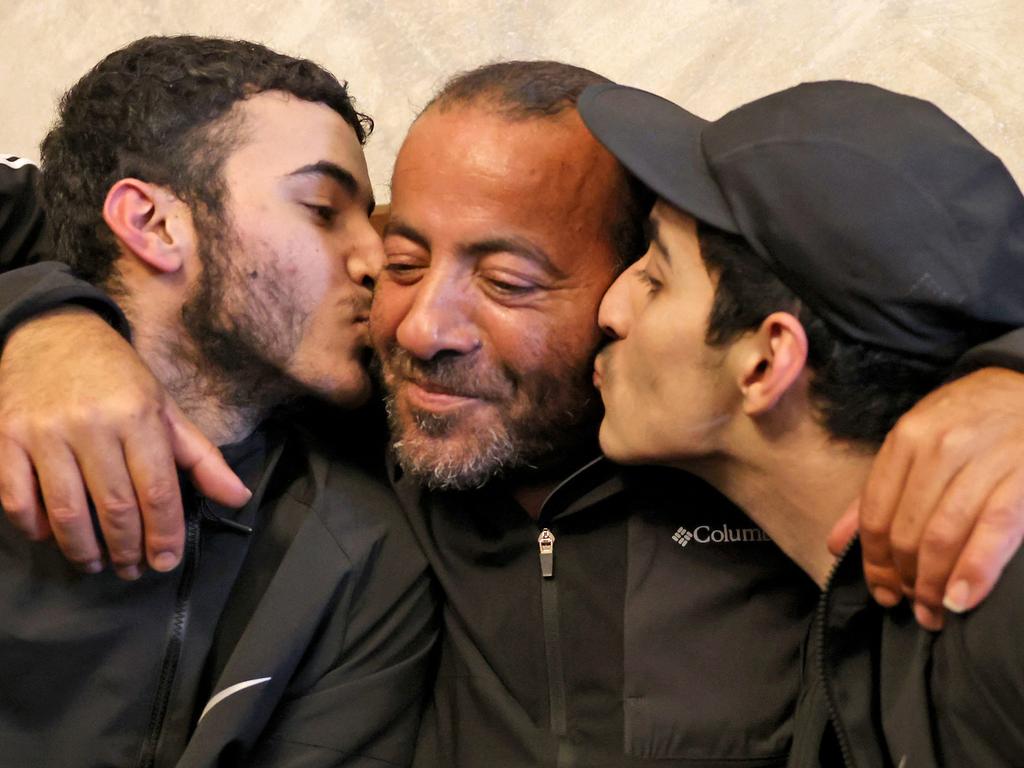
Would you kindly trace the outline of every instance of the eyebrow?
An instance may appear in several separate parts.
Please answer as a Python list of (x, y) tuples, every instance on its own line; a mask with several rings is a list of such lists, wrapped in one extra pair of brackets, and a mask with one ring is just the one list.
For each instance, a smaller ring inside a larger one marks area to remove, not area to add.
[(463, 249), (469, 256), (480, 257), (493, 253), (499, 253), (504, 252), (514, 254), (533, 262), (557, 279), (564, 279), (568, 276), (564, 271), (557, 267), (544, 249), (523, 238), (513, 237), (497, 237), (473, 243)]
[[(475, 242), (460, 249), (465, 254), (474, 258), (479, 258), (492, 253), (506, 252), (521, 256), (535, 263), (558, 279), (565, 279), (568, 275), (554, 264), (547, 252), (525, 239), (513, 237), (497, 237)], [(398, 219), (391, 218), (384, 227), (384, 237), (394, 235), (403, 237), (428, 251), (432, 248), (429, 239), (418, 230)]]
[(383, 232), (384, 237), (395, 235), (403, 237), (411, 241), (425, 250), (430, 251), (431, 247), (429, 239), (416, 229), (398, 219), (391, 217), (385, 224)]
[[(315, 175), (324, 176), (332, 179), (352, 197), (356, 198), (360, 197), (360, 186), (353, 174), (335, 163), (328, 161), (323, 160), (300, 167), (287, 175), (293, 177), (305, 175)], [(367, 210), (368, 215), (372, 213), (376, 206), (375, 200), (371, 190), (368, 197)]]

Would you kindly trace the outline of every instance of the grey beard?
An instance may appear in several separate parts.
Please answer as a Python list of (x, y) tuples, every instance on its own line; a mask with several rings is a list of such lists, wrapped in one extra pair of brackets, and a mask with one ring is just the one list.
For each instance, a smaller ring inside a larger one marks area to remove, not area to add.
[(403, 470), (430, 490), (466, 490), (478, 488), (497, 478), (511, 479), (519, 471), (531, 472), (559, 464), (574, 452), (594, 443), (601, 412), (588, 379), (592, 361), (588, 359), (572, 369), (522, 378), (510, 371), (483, 366), (464, 356), (443, 355), (429, 361), (416, 360), (402, 350), (394, 348), (380, 352), (373, 369), (385, 391), (398, 387), (401, 379), (421, 377), (490, 401), (501, 411), (498, 420), (446, 444), (446, 438), (458, 432), (462, 415), (411, 410), (404, 425), (393, 393), (387, 392), (385, 402), (394, 453)]
[[(428, 489), (434, 491), (462, 491), (480, 488), (493, 479), (519, 469), (533, 468), (506, 430), (493, 428), (477, 434), (474, 448), (462, 457), (452, 455), (440, 456), (417, 445), (417, 438), (404, 435), (400, 420), (396, 414), (393, 395), (386, 395), (385, 403), (389, 427), (394, 438), (392, 448), (403, 470)], [(413, 413), (416, 428), (432, 438), (443, 436), (450, 427), (453, 418), (442, 414)]]

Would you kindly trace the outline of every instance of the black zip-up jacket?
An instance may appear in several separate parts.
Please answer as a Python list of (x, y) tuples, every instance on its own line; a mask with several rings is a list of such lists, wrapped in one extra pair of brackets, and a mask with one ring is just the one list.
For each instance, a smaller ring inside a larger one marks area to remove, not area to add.
[(497, 485), (479, 493), (425, 494), (407, 479), (397, 481), (399, 496), (445, 594), (440, 670), (418, 743), (415, 765), (465, 768), (645, 766), (649, 768), (783, 766), (787, 761), (799, 675), (799, 651), (819, 590), (753, 523), (710, 487), (683, 472), (649, 469), (623, 470), (600, 458), (565, 480), (545, 501), (539, 521), (533, 520)]
[(794, 768), (931, 768), (935, 766), (992, 768), (1024, 766), (1024, 643), (1019, 636), (1024, 625), (1024, 554), (1016, 554), (990, 596), (975, 610), (965, 615), (948, 615), (943, 631), (934, 634), (918, 627), (907, 603), (887, 611), (872, 601), (863, 580), (859, 545), (854, 545), (837, 566), (824, 593), (808, 639), (791, 763)]
[(87, 577), (74, 572), (51, 542), (30, 543), (4, 520), (0, 532), (0, 765), (39, 768), (63, 766), (361, 766), (406, 765), (410, 762), (426, 686), (432, 671), (436, 621), (426, 564), (386, 485), (355, 466), (322, 455), (299, 437), (283, 437), (259, 433), (225, 453), (256, 494), (240, 512), (217, 507), (203, 498), (187, 497), (187, 537), (184, 563), (170, 574), (147, 573), (136, 583), (124, 583), (109, 572)]

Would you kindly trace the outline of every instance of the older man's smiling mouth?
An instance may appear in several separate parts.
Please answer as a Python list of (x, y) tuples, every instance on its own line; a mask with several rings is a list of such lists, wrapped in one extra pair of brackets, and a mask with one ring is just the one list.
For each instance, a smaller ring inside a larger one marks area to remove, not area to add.
[(434, 411), (452, 410), (483, 401), (476, 394), (460, 392), (426, 380), (420, 380), (406, 379), (401, 387), (403, 395), (410, 405), (421, 410)]

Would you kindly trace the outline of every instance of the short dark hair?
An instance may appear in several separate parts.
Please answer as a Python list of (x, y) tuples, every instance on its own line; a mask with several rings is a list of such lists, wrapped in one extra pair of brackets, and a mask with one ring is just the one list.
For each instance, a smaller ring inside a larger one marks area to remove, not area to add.
[(526, 119), (555, 116), (575, 107), (581, 93), (589, 85), (612, 82), (609, 79), (590, 70), (561, 62), (546, 60), (521, 61), (517, 60), (490, 63), (452, 76), (424, 108), (421, 113), (435, 107), (442, 109), (470, 104), (485, 103), (507, 119)]
[[(515, 60), (490, 63), (458, 74), (449, 79), (421, 111), (421, 115), (433, 108), (445, 111), (455, 107), (481, 106), (508, 121), (557, 118), (566, 111), (575, 109), (579, 96), (590, 85), (612, 82), (608, 78), (584, 68), (552, 60)], [(621, 269), (640, 257), (647, 248), (643, 226), (654, 202), (654, 195), (624, 170), (625, 178), (619, 214), (609, 225), (611, 241)]]
[(909, 356), (852, 340), (837, 333), (802, 302), (751, 248), (743, 238), (698, 222), (698, 235), (702, 260), (715, 282), (715, 292), (706, 334), (707, 344), (722, 347), (740, 336), (759, 327), (765, 318), (776, 311), (789, 312), (799, 319), (808, 337), (808, 366), (811, 371), (810, 394), (822, 425), (833, 437), (877, 446), (881, 444), (897, 420), (921, 398), (948, 378), (950, 370)]
[(219, 214), (225, 197), (221, 173), (224, 161), (241, 139), (239, 126), (224, 120), (234, 105), (257, 93), (279, 90), (306, 101), (323, 103), (339, 114), (353, 129), (362, 144), (372, 129), (371, 119), (355, 110), (345, 84), (314, 62), (277, 53), (262, 45), (248, 41), (192, 36), (155, 36), (140, 39), (102, 59), (61, 98), (57, 123), (41, 143), (42, 191), (47, 212), (54, 227), (57, 255), (86, 279), (100, 284), (110, 279), (117, 254), (114, 238), (101, 219), (105, 194), (119, 178), (134, 177), (168, 188), (192, 207), (203, 206), (209, 214)]

